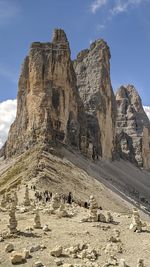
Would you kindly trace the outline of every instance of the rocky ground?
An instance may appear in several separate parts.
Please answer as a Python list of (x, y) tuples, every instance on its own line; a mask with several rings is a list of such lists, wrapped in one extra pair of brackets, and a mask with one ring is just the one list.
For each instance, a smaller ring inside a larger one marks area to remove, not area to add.
[[(78, 153), (63, 149), (52, 150), (51, 153), (43, 151), (38, 148), (33, 148), (22, 155), (8, 160), (1, 159), (0, 166), (0, 202), (3, 195), (13, 191), (12, 197), (17, 191), (18, 200), (16, 212), (17, 226), (18, 234), (10, 236), (8, 227), (9, 221), (9, 210), (1, 206), (0, 211), (0, 265), (4, 267), (12, 266), (11, 259), (11, 253), (6, 252), (7, 245), (12, 244), (14, 250), (22, 254), (25, 248), (30, 255), (24, 262), (19, 264), (19, 266), (40, 266), (39, 260), (45, 267), (50, 266), (54, 267), (60, 264), (71, 264), (75, 267), (87, 266), (92, 267), (101, 267), (110, 262), (110, 255), (116, 258), (111, 259), (111, 265), (105, 266), (113, 266), (119, 264), (120, 259), (125, 259), (126, 263), (131, 267), (135, 266), (142, 267), (142, 265), (137, 265), (138, 258), (143, 258), (146, 266), (149, 266), (149, 260), (150, 246), (149, 242), (150, 230), (149, 217), (140, 212), (143, 220), (148, 221), (142, 232), (137, 233), (129, 229), (132, 219), (132, 204), (125, 200), (130, 200), (128, 195), (129, 191), (132, 199), (130, 180), (133, 186), (142, 190), (148, 195), (148, 185), (146, 188), (146, 180), (148, 184), (149, 173), (143, 171), (124, 161), (108, 162), (100, 160), (93, 162), (85, 158)], [(65, 207), (68, 214), (73, 216), (65, 218), (65, 217), (60, 218), (56, 211), (52, 215), (49, 211), (51, 203), (45, 204), (38, 204), (39, 212), (41, 220), (41, 229), (33, 229), (35, 215), (34, 196), (35, 192), (30, 186), (36, 185), (37, 191), (42, 192), (47, 189), (53, 193), (59, 192), (59, 194), (72, 192), (75, 202), (82, 205), (86, 201), (88, 201), (90, 195), (94, 195), (97, 203), (103, 210), (97, 210), (105, 215), (110, 210), (114, 219), (114, 223), (92, 222), (80, 222), (89, 216), (89, 210), (79, 206), (77, 204)], [(31, 204), (25, 212), (24, 208), (24, 198), (26, 185), (28, 185)], [(57, 258), (51, 255), (51, 251), (57, 246), (62, 246), (61, 256)], [(119, 241), (112, 242), (112, 237), (115, 229), (120, 231)], [(50, 231), (44, 231), (43, 228), (47, 224)], [(120, 266), (125, 267), (125, 265)]]
[[(54, 214), (50, 214), (51, 202), (47, 204), (38, 204), (39, 211), (41, 222), (41, 229), (33, 229), (35, 212), (34, 207), (28, 206), (26, 213), (23, 205), (24, 191), (25, 187), (23, 186), (18, 191), (19, 200), (16, 212), (16, 217), (18, 224), (17, 228), (18, 233), (14, 235), (8, 235), (8, 229), (9, 215), (7, 209), (1, 208), (0, 215), (0, 233), (1, 237), (0, 248), (0, 265), (4, 267), (12, 266), (11, 259), (12, 252), (7, 252), (8, 244), (13, 244), (14, 250), (22, 253), (26, 249), (30, 255), (24, 262), (19, 264), (19, 266), (41, 266), (39, 260), (45, 267), (54, 267), (60, 264), (67, 267), (71, 266), (82, 267), (80, 266), (99, 267), (103, 266), (107, 263), (112, 263), (106, 266), (117, 266), (121, 258), (124, 259), (129, 266), (137, 266), (137, 262), (139, 258), (143, 258), (146, 266), (149, 266), (149, 261), (150, 245), (149, 241), (150, 235), (150, 225), (148, 221), (143, 231), (139, 233), (129, 229), (132, 219), (132, 212), (130, 208), (122, 208), (122, 212), (115, 212), (115, 207), (112, 213), (113, 217), (113, 222), (108, 223), (98, 222), (80, 222), (89, 216), (89, 209), (86, 209), (75, 204), (71, 205), (66, 204), (65, 209), (70, 216), (71, 217), (62, 217), (58, 216), (58, 210), (54, 211)], [(29, 190), (30, 199), (33, 199), (34, 194), (34, 190)], [(44, 231), (43, 228), (47, 224), (50, 231)], [(59, 258), (51, 255), (52, 251), (55, 256), (58, 252)], [(105, 210), (100, 211), (106, 216), (107, 211)], [(116, 237), (116, 233), (120, 233), (120, 236)], [(59, 246), (63, 247), (61, 248), (54, 249)], [(113, 255), (113, 259), (109, 258)], [(123, 267), (127, 265), (119, 265)], [(71, 265), (64, 265), (66, 264), (73, 264)]]

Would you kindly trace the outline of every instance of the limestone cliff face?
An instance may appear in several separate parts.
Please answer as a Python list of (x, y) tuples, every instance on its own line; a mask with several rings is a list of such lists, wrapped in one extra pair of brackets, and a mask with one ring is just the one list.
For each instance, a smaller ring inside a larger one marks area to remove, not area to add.
[(56, 29), (53, 35), (52, 43), (44, 43), (36, 42), (32, 43), (29, 54), (26, 58), (23, 65), (19, 81), (18, 102), (16, 119), (11, 127), (6, 145), (5, 152), (6, 157), (18, 153), (20, 153), (29, 147), (37, 143), (49, 143), (58, 140), (61, 142), (69, 144), (79, 148), (83, 145), (81, 141), (83, 139), (86, 144), (86, 127), (84, 124), (83, 106), (79, 97), (76, 86), (76, 78), (71, 59), (70, 58), (70, 50), (68, 41), (66, 35), (62, 29)]
[(106, 43), (102, 40), (98, 40), (91, 44), (90, 49), (83, 50), (82, 52), (78, 54), (77, 58), (74, 62), (74, 66), (77, 78), (77, 85), (79, 92), (81, 98), (83, 102), (87, 118), (87, 123), (89, 138), (94, 145), (95, 151), (105, 159), (112, 159), (112, 155), (114, 148), (115, 115), (116, 111), (115, 106), (115, 99), (111, 84), (110, 77), (110, 53), (109, 48)]
[(131, 84), (127, 86), (121, 86), (116, 94), (117, 110), (116, 130), (117, 136), (116, 140), (117, 144), (117, 147), (120, 147), (120, 156), (129, 160), (136, 163), (138, 166), (143, 167), (150, 170), (150, 122), (143, 108), (141, 100), (136, 90)]
[(87, 49), (78, 54), (77, 59), (73, 62), (71, 61), (69, 44), (65, 32), (59, 28), (54, 31), (52, 42), (44, 43), (36, 42), (32, 43), (29, 53), (23, 64), (19, 81), (17, 112), (16, 118), (10, 129), (8, 138), (6, 143), (0, 151), (0, 156), (5, 155), (7, 158), (13, 155), (20, 154), (31, 147), (37, 144), (48, 147), (57, 143), (61, 143), (69, 145), (80, 150), (83, 154), (91, 159), (99, 155), (104, 159), (113, 159), (115, 155), (150, 170), (150, 122), (143, 109), (140, 97), (133, 86), (121, 86), (116, 95), (115, 99), (110, 80), (110, 53), (109, 48), (103, 40), (97, 40)]

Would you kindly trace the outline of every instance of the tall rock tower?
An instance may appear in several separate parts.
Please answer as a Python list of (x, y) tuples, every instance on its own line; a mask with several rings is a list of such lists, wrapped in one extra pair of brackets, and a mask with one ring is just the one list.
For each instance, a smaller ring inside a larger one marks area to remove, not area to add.
[(105, 159), (112, 159), (112, 154), (114, 150), (115, 121), (116, 108), (115, 105), (115, 99), (111, 84), (110, 77), (110, 53), (109, 48), (106, 43), (102, 40), (98, 40), (91, 44), (90, 49), (84, 50), (78, 54), (77, 58), (74, 62), (74, 66), (77, 77), (77, 85), (79, 92), (81, 98), (83, 102), (86, 114), (87, 119), (88, 133), (90, 139), (94, 144), (97, 153)]
[(117, 110), (117, 119), (116, 126), (117, 138), (117, 142), (120, 148), (120, 156), (131, 161), (136, 163), (139, 167), (143, 167), (150, 170), (150, 122), (143, 108), (141, 100), (135, 88), (131, 84), (126, 86), (121, 86), (118, 90), (116, 94)]
[(54, 32), (52, 42), (46, 43), (34, 42), (31, 46), (30, 51), (23, 64), (19, 82), (18, 100), (17, 113), (15, 121), (11, 126), (7, 142), (5, 146), (5, 156), (8, 157), (14, 154), (19, 154), (35, 144), (40, 142), (48, 144), (55, 140), (80, 148), (82, 136), (86, 136), (86, 127), (84, 124), (84, 118), (83, 107), (77, 91), (76, 82), (76, 78), (72, 62), (70, 56), (70, 50), (68, 41), (66, 35), (63, 30), (57, 28)]

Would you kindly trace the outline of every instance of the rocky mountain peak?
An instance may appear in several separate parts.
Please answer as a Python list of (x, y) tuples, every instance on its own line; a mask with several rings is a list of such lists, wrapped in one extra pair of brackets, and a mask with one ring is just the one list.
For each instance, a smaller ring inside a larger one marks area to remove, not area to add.
[(61, 43), (68, 43), (68, 40), (66, 34), (63, 29), (54, 29), (52, 37), (52, 43), (56, 44)]
[(118, 90), (116, 94), (117, 112), (116, 129), (121, 147), (122, 153), (123, 158), (131, 159), (136, 162), (138, 166), (143, 167), (150, 168), (150, 122), (143, 108), (141, 99), (137, 91), (133, 85), (128, 85), (126, 86), (121, 86)]
[(96, 149), (100, 155), (106, 159), (112, 159), (112, 153), (114, 149), (113, 144), (115, 124), (115, 99), (111, 84), (110, 77), (110, 62), (109, 64), (110, 56), (110, 52), (107, 43), (101, 39), (92, 43), (89, 49), (84, 50), (79, 53), (76, 60), (74, 62), (74, 66), (76, 74), (77, 80), (77, 85), (79, 93), (83, 103), (87, 118), (88, 132), (95, 144)]
[[(59, 28), (54, 31), (52, 43), (46, 43), (36, 42), (32, 43), (29, 53), (24, 62), (19, 80), (17, 116), (15, 121), (11, 127), (8, 138), (5, 150), (5, 156), (8, 157), (14, 154), (18, 154), (38, 143), (49, 145), (51, 143), (60, 142), (72, 145), (77, 148), (79, 148), (81, 144), (82, 132), (86, 132), (86, 125), (84, 125), (84, 114), (81, 119), (82, 109), (82, 105), (80, 101), (76, 85), (76, 79), (75, 74), (70, 56), (70, 50), (66, 35), (64, 31)], [(86, 142), (86, 134), (84, 134)]]
[(141, 99), (136, 89), (133, 85), (129, 85), (125, 86), (126, 85), (122, 86), (118, 89), (118, 90), (116, 94), (116, 100), (118, 101), (123, 99), (127, 99), (125, 100), (129, 102), (128, 103), (134, 107), (136, 111), (142, 111), (143, 113), (143, 108)]

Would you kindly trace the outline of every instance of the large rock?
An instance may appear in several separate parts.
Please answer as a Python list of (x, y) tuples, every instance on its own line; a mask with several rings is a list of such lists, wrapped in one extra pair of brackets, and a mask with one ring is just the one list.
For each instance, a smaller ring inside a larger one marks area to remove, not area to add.
[(22, 253), (15, 251), (14, 250), (11, 254), (11, 263), (14, 264), (19, 264), (23, 263), (24, 259)]
[(55, 29), (51, 43), (44, 43), (36, 42), (32, 43), (29, 54), (26, 58), (23, 65), (19, 81), (19, 86), (17, 102), (17, 113), (15, 121), (11, 126), (7, 142), (5, 148), (5, 156), (8, 157), (14, 154), (19, 154), (27, 149), (37, 143), (45, 144), (49, 144), (56, 141), (71, 145), (77, 148), (81, 148), (81, 140), (83, 134), (86, 144), (86, 128), (84, 124), (84, 119), (83, 106), (79, 97), (76, 86), (76, 78), (72, 62), (70, 56), (70, 50), (68, 41), (66, 35), (62, 29)]
[(109, 48), (106, 43), (102, 40), (98, 40), (91, 44), (90, 49), (84, 50), (78, 54), (77, 58), (74, 62), (74, 66), (77, 78), (77, 85), (81, 99), (82, 99), (86, 113), (88, 126), (89, 143), (93, 143), (93, 150), (105, 159), (111, 159), (114, 148), (115, 119), (115, 99), (111, 84), (110, 77), (110, 53)]
[(60, 257), (62, 254), (63, 249), (62, 246), (56, 246), (55, 248), (51, 250), (50, 254), (55, 257)]
[(14, 249), (14, 245), (11, 243), (10, 243), (6, 245), (5, 248), (5, 252), (7, 252), (8, 253), (13, 251)]
[(116, 94), (117, 110), (116, 131), (117, 133), (116, 142), (120, 157), (127, 159), (135, 163), (140, 167), (143, 167), (149, 170), (150, 166), (150, 122), (143, 108), (141, 99), (138, 94), (136, 90), (131, 84), (127, 86), (121, 86)]

